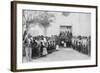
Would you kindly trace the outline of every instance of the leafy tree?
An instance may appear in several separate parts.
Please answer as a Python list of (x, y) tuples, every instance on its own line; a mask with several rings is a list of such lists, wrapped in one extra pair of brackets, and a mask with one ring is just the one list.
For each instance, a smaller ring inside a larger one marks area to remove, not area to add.
[(26, 26), (26, 29), (28, 32), (30, 24), (34, 23), (38, 23), (40, 27), (43, 27), (45, 29), (43, 30), (44, 32), (45, 37), (47, 33), (47, 28), (49, 27), (51, 22), (53, 22), (55, 18), (54, 14), (49, 13), (51, 12), (43, 11), (37, 11), (27, 10), (23, 10), (23, 26)]

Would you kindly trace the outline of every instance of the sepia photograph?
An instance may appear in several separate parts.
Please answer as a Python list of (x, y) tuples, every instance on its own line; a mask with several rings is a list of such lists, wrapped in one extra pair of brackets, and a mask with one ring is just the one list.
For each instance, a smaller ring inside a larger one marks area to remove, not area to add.
[(96, 67), (97, 65), (97, 6), (79, 5), (63, 4), (51, 3), (31, 2), (12, 1), (11, 6), (12, 8), (11, 13), (12, 11), (11, 18), (11, 70), (15, 72), (20, 71), (26, 71), (45, 70), (60, 69), (73, 68), (92, 67)]

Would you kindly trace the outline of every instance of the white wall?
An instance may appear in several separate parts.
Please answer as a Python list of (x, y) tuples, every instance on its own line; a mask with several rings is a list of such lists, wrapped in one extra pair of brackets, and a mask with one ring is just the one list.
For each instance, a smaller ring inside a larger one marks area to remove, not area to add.
[(72, 23), (73, 27), (72, 26), (73, 30), (72, 28), (73, 35), (80, 36), (78, 35), (87, 36), (91, 35), (91, 14), (87, 14), (83, 13), (85, 14), (81, 13), (73, 13), (71, 18), (69, 19), (72, 19)]
[[(0, 0), (0, 73), (12, 73), (10, 70), (10, 33), (11, 35), (10, 30), (10, 1), (12, 0)], [(70, 69), (53, 70), (47, 71), (40, 71), (42, 72), (38, 71), (34, 72), (35, 73), (88, 73), (86, 72), (94, 73), (98, 73), (100, 72), (100, 65), (99, 66), (99, 67), (85, 68)], [(100, 1), (98, 0), (31, 0), (34, 1), (49, 2), (66, 3), (77, 4), (92, 5), (100, 5), (97, 3), (100, 3)], [(98, 45), (99, 46), (98, 51), (99, 53), (100, 51), (100, 46)], [(31, 72), (25, 72), (28, 73), (33, 73), (33, 71)], [(98, 25), (98, 28), (100, 28), (100, 25)], [(98, 37), (99, 37), (100, 37), (100, 34), (98, 34)], [(98, 43), (100, 40), (99, 38), (98, 38)], [(100, 9), (99, 12), (97, 13), (100, 13)], [(99, 60), (100, 61), (100, 58), (99, 56)], [(100, 29), (98, 29), (99, 30), (100, 32)], [(99, 14), (98, 16), (100, 16)], [(100, 52), (99, 55), (100, 56)], [(99, 62), (99, 65), (100, 63), (100, 62)], [(99, 22), (100, 24), (100, 21)]]
[(65, 17), (67, 16), (59, 15), (61, 14), (56, 15), (56, 22), (52, 23), (52, 26), (49, 28), (48, 33), (55, 34), (59, 33), (59, 26), (62, 25), (72, 25), (72, 32), (74, 36), (80, 36), (78, 35), (87, 36), (91, 35), (91, 14), (81, 13), (70, 13), (69, 16)]

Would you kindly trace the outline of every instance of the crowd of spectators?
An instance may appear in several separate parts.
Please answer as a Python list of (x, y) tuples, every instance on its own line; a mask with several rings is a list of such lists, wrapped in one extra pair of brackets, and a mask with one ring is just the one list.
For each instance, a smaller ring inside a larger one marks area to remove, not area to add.
[(38, 36), (34, 37), (30, 35), (28, 35), (24, 38), (23, 43), (23, 56), (26, 57), (27, 60), (30, 61), (33, 59), (40, 58), (38, 57), (43, 57), (54, 52), (55, 51), (57, 51), (59, 47), (57, 44), (56, 42), (55, 44), (55, 39), (54, 39), (50, 37)]
[(58, 35), (54, 35), (50, 37), (45, 36), (41, 35), (37, 36), (33, 36), (29, 34), (25, 35), (23, 38), (23, 57), (26, 57), (27, 60), (30, 61), (34, 59), (36, 59), (42, 57), (47, 56), (47, 55), (59, 50), (61, 48), (72, 48), (77, 51), (81, 53), (85, 54), (89, 56), (91, 55), (91, 39), (90, 35), (89, 37), (81, 36), (79, 36), (75, 37), (77, 36), (72, 36), (72, 34), (70, 33), (67, 34), (67, 36), (62, 33), (61, 33), (57, 36)]
[(72, 40), (72, 47), (73, 49), (78, 51), (79, 52), (80, 52), (89, 56), (91, 56), (91, 37), (89, 36), (87, 37), (83, 36), (79, 36), (77, 37), (73, 37)]

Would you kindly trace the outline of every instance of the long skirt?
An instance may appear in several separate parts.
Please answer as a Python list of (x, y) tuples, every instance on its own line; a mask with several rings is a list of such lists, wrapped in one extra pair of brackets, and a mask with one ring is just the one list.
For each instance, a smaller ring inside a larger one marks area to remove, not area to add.
[(44, 47), (43, 50), (42, 55), (47, 55), (48, 53), (47, 52), (47, 48)]
[(56, 51), (60, 50), (59, 49), (59, 45), (56, 45)]
[(32, 50), (32, 58), (37, 58), (39, 55), (39, 49), (34, 47)]
[(25, 49), (26, 55), (26, 59), (27, 61), (31, 61), (31, 57), (32, 51), (30, 47), (26, 47)]

